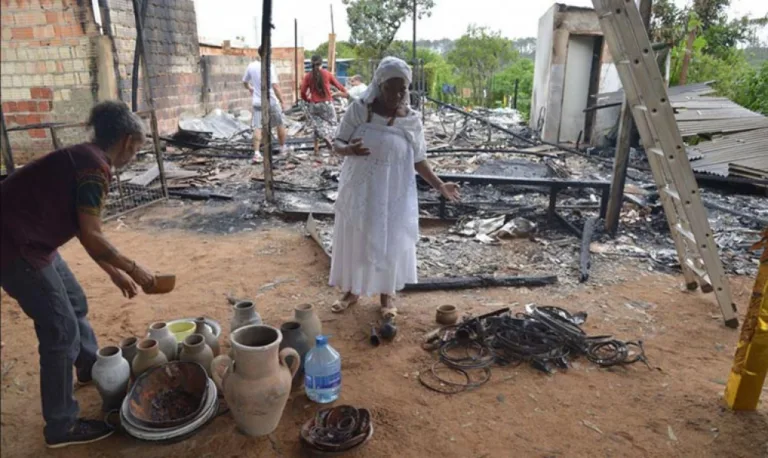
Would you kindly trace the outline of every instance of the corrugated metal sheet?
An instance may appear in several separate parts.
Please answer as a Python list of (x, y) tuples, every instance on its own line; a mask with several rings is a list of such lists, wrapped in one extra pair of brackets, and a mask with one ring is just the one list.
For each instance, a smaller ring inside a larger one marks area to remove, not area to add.
[[(707, 82), (668, 88), (669, 99), (676, 112), (676, 120), (681, 134), (685, 139), (699, 135), (716, 136), (710, 141), (706, 141), (686, 149), (692, 168), (697, 172), (726, 176), (735, 176), (751, 178), (768, 178), (768, 117), (749, 110), (724, 97), (706, 96), (714, 92)], [(600, 94), (597, 99), (599, 104), (622, 102), (623, 91), (613, 93)]]
[(694, 170), (698, 172), (726, 176), (730, 175), (755, 178), (761, 174), (768, 175), (768, 128), (732, 134), (701, 143), (690, 149), (701, 155), (700, 159), (692, 160), (691, 164)]

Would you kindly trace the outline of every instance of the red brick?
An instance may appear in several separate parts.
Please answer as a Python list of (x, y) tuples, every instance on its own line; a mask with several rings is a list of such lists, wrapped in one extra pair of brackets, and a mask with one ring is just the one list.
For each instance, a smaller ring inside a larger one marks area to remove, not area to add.
[(32, 27), (16, 27), (11, 29), (13, 39), (34, 39), (34, 32)]
[(73, 37), (79, 37), (85, 35), (79, 25), (54, 25), (54, 35), (58, 37), (64, 37), (62, 38)]
[(57, 24), (63, 22), (62, 13), (58, 12), (48, 11), (44, 14), (46, 15), (46, 19), (49, 24)]
[(47, 101), (40, 101), (42, 102), (38, 102), (37, 112), (49, 112), (52, 110), (52, 106), (51, 102)]
[(32, 87), (31, 90), (31, 98), (39, 100), (53, 100), (53, 89), (46, 87)]
[(18, 111), (18, 106), (16, 102), (3, 102), (2, 105), (3, 113), (10, 113)]
[(45, 129), (33, 129), (28, 131), (29, 133), (29, 137), (32, 138), (46, 138), (47, 134)]
[(36, 112), (37, 110), (37, 106), (36, 102), (28, 101), (19, 101), (21, 102), (17, 102), (18, 110), (20, 112)]
[(5, 120), (8, 125), (14, 125), (18, 124), (17, 117), (18, 116), (12, 115), (5, 115)]
[(38, 39), (51, 39), (58, 35), (55, 32), (55, 26), (47, 25), (45, 26), (40, 26), (34, 27), (34, 37)]

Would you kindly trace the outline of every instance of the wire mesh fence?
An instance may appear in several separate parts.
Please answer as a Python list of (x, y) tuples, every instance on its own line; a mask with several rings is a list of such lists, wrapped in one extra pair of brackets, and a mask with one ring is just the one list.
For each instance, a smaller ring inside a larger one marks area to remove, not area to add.
[[(153, 142), (155, 135), (151, 138), (147, 138), (135, 161), (123, 170), (114, 170), (102, 216), (105, 221), (109, 220), (167, 198), (162, 154), (154, 154), (159, 150)], [(44, 129), (48, 131), (51, 142), (50, 148), (56, 150), (89, 141), (91, 137), (90, 129), (83, 123), (76, 123), (68, 124), (59, 123), (42, 126), (21, 126), (8, 129), (8, 136), (12, 140), (14, 135), (27, 135), (27, 131), (33, 129)], [(146, 132), (152, 132), (151, 114), (147, 111), (138, 114), (145, 123)]]

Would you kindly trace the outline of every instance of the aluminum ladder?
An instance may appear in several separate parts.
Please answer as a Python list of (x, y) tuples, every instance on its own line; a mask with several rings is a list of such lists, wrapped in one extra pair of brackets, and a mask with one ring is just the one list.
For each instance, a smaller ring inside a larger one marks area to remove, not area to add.
[(700, 285), (703, 292), (714, 292), (726, 325), (732, 328), (738, 327), (737, 309), (732, 300), (731, 289), (718, 254), (718, 250), (686, 151), (667, 92), (664, 79), (656, 62), (650, 41), (637, 6), (633, 0), (592, 0), (619, 75), (651, 167), (688, 289), (693, 291)]

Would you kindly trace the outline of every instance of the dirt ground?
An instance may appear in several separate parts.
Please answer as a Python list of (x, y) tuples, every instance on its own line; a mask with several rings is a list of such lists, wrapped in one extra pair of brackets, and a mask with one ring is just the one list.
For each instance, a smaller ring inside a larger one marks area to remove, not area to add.
[[(629, 265), (618, 272), (625, 280), (618, 285), (584, 286), (565, 291), (556, 286), (539, 289), (495, 289), (406, 295), (400, 298), (401, 330), (395, 342), (373, 349), (367, 342), (367, 329), (377, 316), (376, 304), (369, 299), (340, 316), (329, 312), (337, 293), (326, 286), (328, 262), (319, 248), (296, 228), (262, 229), (228, 236), (156, 228), (130, 220), (108, 226), (108, 235), (117, 246), (154, 270), (177, 273), (177, 289), (168, 296), (142, 296), (126, 301), (76, 242), (68, 245), (61, 252), (81, 282), (90, 300), (90, 317), (101, 345), (114, 344), (128, 335), (142, 336), (151, 321), (206, 315), (228, 327), (231, 312), (225, 295), (254, 299), (265, 322), (277, 326), (292, 316), (293, 306), (307, 301), (316, 304), (326, 332), (343, 357), (342, 402), (372, 410), (376, 435), (358, 457), (460, 457), (671, 457), (768, 457), (768, 388), (758, 412), (736, 414), (725, 409), (721, 399), (739, 332), (724, 327), (713, 296), (680, 291), (681, 278), (649, 272)], [(643, 339), (653, 370), (641, 364), (623, 368), (601, 369), (582, 359), (573, 368), (548, 376), (525, 365), (514, 368), (494, 368), (491, 380), (479, 389), (451, 396), (431, 392), (420, 385), (415, 376), (433, 358), (419, 347), (421, 335), (434, 326), (434, 308), (444, 303), (456, 304), (465, 313), (479, 313), (510, 304), (545, 303), (590, 313), (585, 328), (591, 334), (612, 333), (623, 339)], [(41, 456), (78, 457), (116, 456), (145, 457), (300, 456), (298, 428), (318, 408), (300, 394), (289, 401), (277, 431), (268, 438), (252, 439), (238, 433), (231, 415), (222, 415), (187, 441), (171, 445), (146, 444), (119, 435), (90, 446), (73, 447), (54, 452), (44, 448), (40, 410), (37, 345), (32, 323), (4, 292), (2, 298), (2, 447), (2, 457)], [(84, 416), (100, 416), (98, 391), (92, 386), (76, 391)], [(732, 278), (735, 300), (744, 311), (754, 279)]]

